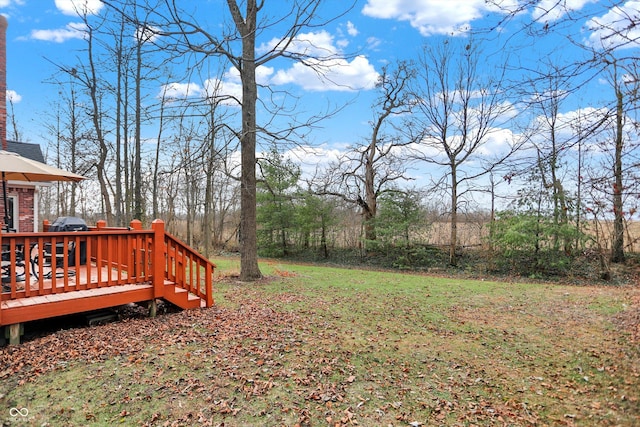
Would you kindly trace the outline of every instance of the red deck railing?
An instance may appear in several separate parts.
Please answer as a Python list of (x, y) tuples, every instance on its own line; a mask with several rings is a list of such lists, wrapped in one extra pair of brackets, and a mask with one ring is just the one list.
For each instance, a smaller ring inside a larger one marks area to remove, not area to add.
[[(143, 230), (139, 221), (133, 221), (128, 228), (107, 227), (104, 221), (86, 231), (66, 232), (47, 232), (46, 222), (43, 233), (0, 233), (0, 244), (2, 248), (2, 290), (0, 302), (21, 300), (25, 304), (37, 297), (97, 289), (139, 284), (154, 288), (149, 291), (153, 298), (164, 298), (168, 285), (185, 290), (203, 300), (208, 308), (213, 305), (212, 288), (215, 265), (197, 252), (164, 231), (164, 222), (155, 220), (150, 230)], [(0, 303), (0, 326), (9, 323), (3, 322), (2, 307)]]
[(166, 251), (166, 257), (167, 263), (165, 269), (165, 276), (169, 281), (174, 283), (178, 287), (186, 290), (206, 301), (206, 306), (209, 307), (213, 305), (212, 287), (212, 281), (215, 265), (168, 233), (165, 233), (164, 239)]

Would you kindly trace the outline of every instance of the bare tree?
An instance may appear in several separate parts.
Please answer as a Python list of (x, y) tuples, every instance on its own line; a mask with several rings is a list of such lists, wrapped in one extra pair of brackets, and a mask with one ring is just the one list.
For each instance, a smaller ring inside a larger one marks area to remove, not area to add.
[(485, 150), (493, 133), (511, 110), (504, 91), (504, 72), (494, 68), (491, 75), (481, 75), (479, 65), (481, 58), (478, 46), (473, 40), (446, 40), (438, 45), (426, 47), (420, 59), (419, 78), (413, 90), (416, 104), (408, 128), (412, 133), (412, 139), (417, 141), (416, 159), (444, 169), (444, 177), (436, 184), (447, 188), (450, 198), (450, 223), (449, 260), (452, 265), (456, 265), (457, 230), (459, 210), (466, 194), (479, 190), (478, 179), (489, 173), (511, 155), (515, 147), (509, 146), (491, 161)]
[(128, 172), (127, 163), (122, 160), (127, 158), (123, 153), (123, 149), (126, 153), (127, 145), (123, 143), (127, 139), (128, 133), (128, 99), (127, 92), (129, 71), (128, 73), (129, 60), (131, 55), (127, 47), (125, 42), (127, 26), (127, 21), (124, 16), (120, 16), (119, 24), (116, 28), (114, 35), (114, 44), (113, 51), (114, 65), (116, 73), (115, 96), (115, 177), (116, 184), (114, 202), (115, 210), (115, 218), (118, 225), (124, 224), (128, 216), (124, 211), (127, 204), (124, 203), (127, 186), (120, 184), (127, 181)]
[(103, 21), (91, 23), (86, 13), (80, 15), (85, 25), (86, 58), (87, 64), (74, 67), (59, 67), (77, 81), (89, 97), (89, 104), (87, 112), (92, 124), (92, 137), (98, 148), (98, 155), (95, 164), (97, 178), (99, 183), (103, 210), (108, 223), (113, 223), (114, 219), (109, 187), (108, 159), (109, 151), (108, 143), (105, 137), (104, 123), (105, 117), (102, 108), (102, 99), (105, 87), (104, 82), (99, 78), (98, 61), (98, 56), (96, 52), (96, 28), (100, 27)]
[(628, 207), (631, 198), (638, 194), (637, 188), (640, 184), (637, 176), (634, 172), (634, 153), (636, 153), (639, 124), (633, 117), (638, 99), (638, 91), (640, 83), (628, 70), (629, 66), (633, 69), (635, 61), (621, 60), (612, 56), (606, 62), (609, 68), (608, 73), (608, 79), (613, 89), (615, 101), (603, 116), (606, 120), (606, 128), (608, 132), (604, 132), (599, 147), (601, 151), (605, 156), (601, 163), (596, 165), (591, 173), (593, 186), (611, 202), (613, 217), (613, 228), (611, 240), (611, 261), (615, 263), (621, 263), (625, 261), (625, 227), (626, 218), (631, 216), (636, 210), (634, 206)]
[(614, 61), (611, 81), (612, 79), (616, 99), (615, 118), (615, 142), (613, 168), (613, 172), (614, 182), (612, 192), (614, 220), (614, 229), (612, 246), (611, 261), (615, 263), (621, 263), (625, 261), (624, 246), (624, 216), (623, 193), (623, 172), (622, 159), (624, 143), (623, 126), (624, 128), (624, 95), (618, 75), (618, 70), (617, 65)]
[[(58, 96), (52, 109), (53, 113), (49, 116), (51, 120), (47, 122), (47, 129), (54, 139), (48, 148), (56, 151), (47, 153), (49, 161), (53, 161), (57, 167), (62, 168), (81, 175), (88, 175), (92, 163), (95, 159), (90, 148), (91, 131), (86, 122), (84, 112), (78, 92), (78, 86), (73, 76), (67, 81), (59, 81), (55, 76), (50, 82), (58, 87)], [(55, 209), (47, 202), (47, 209), (41, 212), (46, 216), (50, 215), (61, 216), (77, 216), (78, 200), (80, 187), (79, 183), (60, 183), (55, 183), (54, 192), (57, 197)]]
[(205, 127), (206, 132), (202, 149), (202, 167), (205, 177), (204, 202), (202, 221), (202, 231), (204, 243), (204, 255), (209, 255), (213, 246), (220, 246), (222, 242), (225, 222), (232, 204), (229, 200), (229, 194), (234, 192), (230, 176), (225, 170), (225, 163), (224, 159), (230, 150), (229, 133), (225, 123), (230, 120), (229, 115), (224, 113), (223, 104), (228, 100), (222, 90), (219, 80), (208, 88), (205, 99), (204, 107)]
[(410, 145), (411, 141), (404, 138), (404, 134), (397, 129), (399, 122), (394, 125), (394, 120), (410, 112), (412, 103), (409, 89), (411, 80), (416, 77), (412, 63), (400, 62), (394, 70), (389, 66), (384, 66), (377, 83), (378, 97), (373, 106), (373, 118), (371, 122), (371, 135), (366, 142), (353, 147), (337, 162), (331, 166), (323, 180), (322, 189), (315, 190), (317, 194), (331, 195), (341, 198), (346, 202), (358, 206), (362, 214), (366, 241), (376, 241), (375, 221), (377, 213), (378, 198), (386, 191), (391, 191), (394, 182), (409, 179), (406, 173), (407, 167), (407, 156), (404, 148)]
[[(562, 240), (564, 252), (569, 254), (574, 240), (568, 236), (566, 230), (569, 223), (570, 206), (570, 198), (566, 188), (568, 155), (572, 152), (572, 148), (580, 142), (579, 135), (573, 134), (578, 124), (573, 118), (565, 118), (561, 116), (561, 108), (563, 103), (570, 94), (568, 87), (570, 83), (552, 62), (543, 67), (541, 71), (525, 85), (525, 89), (519, 92), (522, 98), (528, 101), (529, 110), (534, 113), (534, 117), (525, 133), (527, 142), (525, 146), (535, 151), (530, 162), (524, 169), (534, 170), (538, 173), (528, 174), (529, 178), (540, 182), (539, 191), (545, 194), (531, 195), (541, 201), (550, 201), (553, 223), (552, 238), (554, 251), (558, 251)], [(549, 214), (545, 210), (544, 215)]]
[(15, 108), (13, 97), (7, 95), (7, 101), (9, 102), (10, 110), (8, 113), (10, 124), (11, 122), (11, 133), (9, 136), (14, 140), (12, 141), (21, 142), (22, 138), (22, 133), (20, 132), (16, 121)]

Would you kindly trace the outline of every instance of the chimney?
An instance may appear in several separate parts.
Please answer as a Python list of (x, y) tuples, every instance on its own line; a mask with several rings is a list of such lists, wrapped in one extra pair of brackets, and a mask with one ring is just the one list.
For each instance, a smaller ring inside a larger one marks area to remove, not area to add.
[(0, 15), (0, 138), (2, 150), (7, 150), (7, 136), (6, 128), (7, 118), (6, 95), (6, 31), (8, 26), (8, 22), (5, 16)]

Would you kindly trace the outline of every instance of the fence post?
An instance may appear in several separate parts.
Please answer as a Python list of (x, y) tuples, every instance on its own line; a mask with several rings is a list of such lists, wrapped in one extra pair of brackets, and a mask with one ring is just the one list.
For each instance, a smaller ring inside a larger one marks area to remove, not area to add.
[(152, 245), (153, 249), (152, 258), (152, 281), (154, 289), (154, 298), (160, 298), (164, 296), (164, 284), (166, 265), (166, 254), (164, 221), (156, 218), (152, 223), (151, 227), (154, 232)]
[(142, 230), (142, 222), (139, 220), (135, 219), (131, 221), (129, 227), (133, 230)]
[(107, 227), (107, 223), (106, 220), (98, 220), (96, 223), (96, 228), (99, 230)]

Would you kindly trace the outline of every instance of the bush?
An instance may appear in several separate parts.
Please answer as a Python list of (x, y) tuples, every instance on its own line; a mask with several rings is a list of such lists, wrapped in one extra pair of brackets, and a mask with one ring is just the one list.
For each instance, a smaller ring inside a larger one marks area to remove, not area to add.
[(528, 213), (519, 213), (508, 211), (501, 213), (492, 226), (489, 240), (490, 246), (493, 250), (493, 264), (500, 269), (505, 267), (505, 263), (509, 264), (511, 271), (533, 277), (553, 275), (564, 275), (571, 269), (575, 256), (575, 242), (583, 239), (571, 224), (555, 224), (550, 216), (545, 216)]

